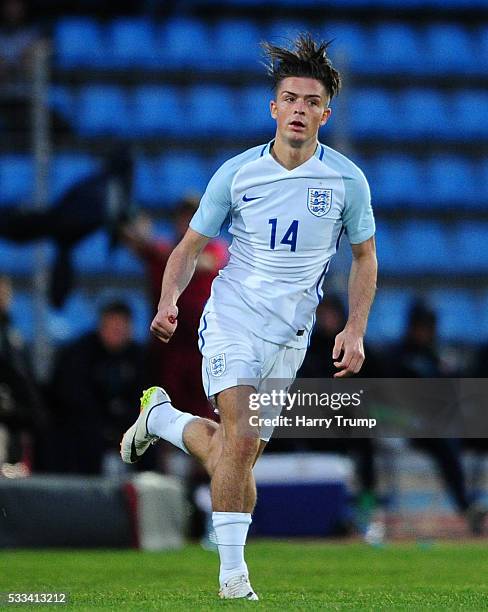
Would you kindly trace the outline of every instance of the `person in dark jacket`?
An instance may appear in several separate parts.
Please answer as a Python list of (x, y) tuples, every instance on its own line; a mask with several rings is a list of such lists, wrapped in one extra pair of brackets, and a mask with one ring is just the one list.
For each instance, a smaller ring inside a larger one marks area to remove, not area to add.
[[(388, 361), (391, 365), (390, 376), (400, 378), (441, 378), (460, 374), (444, 371), (437, 344), (437, 316), (434, 310), (422, 301), (414, 301), (411, 306), (408, 317), (406, 331), (401, 341), (393, 350)], [(429, 454), (435, 462), (447, 491), (454, 502), (458, 513), (466, 518), (470, 530), (473, 535), (482, 535), (487, 512), (486, 508), (471, 497), (467, 490), (465, 469), (462, 460), (462, 446), (460, 438), (438, 438), (417, 438), (410, 441), (411, 445)]]
[(112, 302), (101, 309), (97, 330), (89, 333), (62, 348), (57, 356), (52, 382), (52, 392), (57, 408), (57, 421), (65, 442), (58, 465), (59, 471), (89, 474), (98, 474), (106, 471), (107, 462), (116, 457), (119, 464), (118, 453), (120, 431), (129, 426), (139, 403), (142, 382), (145, 378), (145, 350), (133, 340), (131, 309), (123, 302)]
[[(43, 404), (40, 390), (34, 379), (32, 371), (26, 355), (23, 339), (12, 324), (10, 313), (10, 307), (13, 294), (12, 282), (8, 276), (0, 276), (0, 424), (6, 428), (7, 434), (6, 451), (2, 453), (6, 462), (13, 464), (19, 463), (25, 460), (32, 463), (47, 427), (47, 416)], [(27, 449), (23, 435), (25, 433), (29, 434), (29, 443), (34, 448)]]

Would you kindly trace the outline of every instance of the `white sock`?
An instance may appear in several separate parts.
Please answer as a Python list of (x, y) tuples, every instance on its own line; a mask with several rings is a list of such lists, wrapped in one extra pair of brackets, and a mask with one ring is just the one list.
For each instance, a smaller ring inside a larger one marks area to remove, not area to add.
[(198, 417), (189, 413), (185, 413), (178, 410), (169, 403), (164, 404), (154, 407), (150, 413), (147, 422), (147, 427), (148, 431), (151, 435), (155, 435), (171, 443), (188, 454), (190, 454), (183, 441), (183, 430), (188, 422)]
[(248, 570), (244, 558), (244, 548), (249, 527), (252, 521), (250, 513), (228, 512), (213, 512), (212, 517), (213, 524), (220, 557), (220, 566), (219, 579), (221, 587), (231, 576), (238, 574), (243, 574), (248, 575)]

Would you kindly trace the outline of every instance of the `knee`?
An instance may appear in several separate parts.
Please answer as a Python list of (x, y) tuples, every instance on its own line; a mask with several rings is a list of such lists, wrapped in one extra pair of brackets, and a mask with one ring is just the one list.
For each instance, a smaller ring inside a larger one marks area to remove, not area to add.
[(257, 436), (250, 435), (248, 436), (238, 436), (224, 441), (224, 453), (240, 463), (252, 465), (254, 462), (259, 449), (260, 440)]

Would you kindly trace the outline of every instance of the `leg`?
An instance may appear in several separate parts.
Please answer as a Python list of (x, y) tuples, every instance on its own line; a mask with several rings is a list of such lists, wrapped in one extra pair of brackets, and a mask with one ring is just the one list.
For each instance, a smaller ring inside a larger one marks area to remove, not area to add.
[(469, 501), (466, 489), (464, 470), (461, 459), (460, 446), (458, 441), (454, 439), (422, 439), (416, 441), (416, 446), (428, 452), (435, 460), (446, 487), (453, 499), (460, 513), (465, 513), (469, 506)]
[(256, 489), (252, 470), (266, 443), (259, 439), (259, 431), (249, 426), (248, 395), (255, 390), (250, 387), (238, 386), (223, 391), (216, 397), (221, 419), (220, 425), (201, 419), (195, 419), (187, 424), (183, 432), (184, 445), (189, 452), (200, 460), (207, 470), (211, 478), (212, 505), (213, 511), (212, 519), (220, 556), (220, 566), (219, 579), (223, 597), (234, 597), (233, 590), (238, 589), (239, 597), (256, 598), (248, 581), (248, 570), (244, 558), (244, 548), (251, 519), (251, 513), (256, 503)]
[(246, 489), (253, 487), (252, 470), (259, 448), (259, 431), (249, 426), (249, 413), (247, 407), (244, 403), (249, 393), (254, 391), (250, 388), (236, 387), (219, 394), (218, 403), (222, 424), (222, 449), (212, 477), (212, 497), (214, 510), (220, 512), (252, 512), (255, 504), (255, 496)]
[[(207, 419), (199, 418), (189, 421), (183, 432), (183, 441), (189, 452), (203, 464), (212, 481), (212, 495), (215, 511), (252, 512), (256, 501), (256, 489), (252, 469), (266, 446), (266, 442), (257, 438), (257, 432), (247, 432), (249, 436), (243, 435), (244, 429), (249, 429), (247, 421), (247, 411), (244, 409), (239, 420), (237, 402), (252, 392), (251, 388), (243, 392), (243, 388), (234, 387), (219, 393), (217, 401), (222, 421), (221, 425)], [(240, 509), (226, 509), (229, 506)]]

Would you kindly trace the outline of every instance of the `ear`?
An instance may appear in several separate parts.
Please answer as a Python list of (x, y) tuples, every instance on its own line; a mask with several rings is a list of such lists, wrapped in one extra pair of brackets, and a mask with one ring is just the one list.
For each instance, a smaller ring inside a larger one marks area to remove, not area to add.
[(332, 112), (332, 109), (330, 108), (325, 108), (320, 122), (320, 126), (322, 126), (326, 124), (329, 119)]
[(270, 101), (270, 112), (273, 119), (277, 119), (277, 105), (275, 100), (271, 100), (273, 101)]

